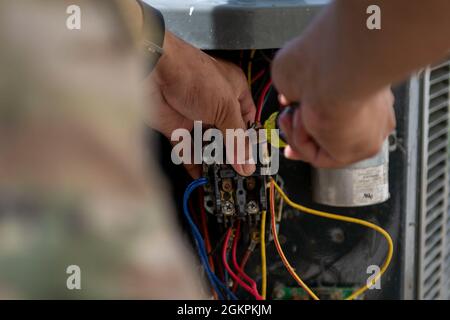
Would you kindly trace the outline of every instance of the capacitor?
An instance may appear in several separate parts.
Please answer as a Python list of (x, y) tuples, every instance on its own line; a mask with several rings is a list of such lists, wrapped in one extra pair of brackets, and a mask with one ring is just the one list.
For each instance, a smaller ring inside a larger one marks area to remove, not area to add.
[(326, 205), (340, 207), (354, 207), (374, 205), (385, 202), (389, 199), (389, 181), (388, 177), (389, 157), (389, 149), (387, 139), (382, 147), (382, 150), (374, 157), (353, 164), (342, 168), (333, 169), (315, 168), (312, 169), (312, 179), (313, 201)]
[[(389, 157), (389, 144), (387, 139), (383, 145), (381, 151), (373, 157), (342, 168), (332, 169), (316, 168), (312, 168), (312, 192), (313, 201), (320, 204), (339, 207), (354, 207), (374, 205), (387, 201), (389, 198), (389, 181), (388, 177)], [(274, 147), (281, 148), (287, 145), (283, 134), (278, 123), (280, 112), (275, 112), (264, 122), (264, 128), (268, 130), (273, 129), (278, 129), (280, 134), (276, 136), (276, 141), (269, 141)], [(298, 102), (288, 107), (286, 112), (294, 112), (299, 106)], [(273, 136), (268, 133), (267, 137)]]

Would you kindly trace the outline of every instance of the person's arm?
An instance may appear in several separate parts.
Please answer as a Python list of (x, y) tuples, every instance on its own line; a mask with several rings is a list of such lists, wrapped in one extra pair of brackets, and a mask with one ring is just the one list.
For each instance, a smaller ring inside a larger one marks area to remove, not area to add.
[(116, 0), (123, 16), (126, 20), (131, 33), (136, 37), (140, 37), (142, 32), (143, 24), (143, 14), (141, 6), (139, 4), (138, 0), (134, 1), (122, 0)]
[[(391, 106), (393, 101), (388, 88), (390, 83), (398, 82), (414, 71), (445, 56), (450, 51), (450, 1), (444, 0), (415, 1), (403, 0), (337, 0), (328, 6), (302, 36), (290, 42), (277, 56), (273, 64), (273, 76), (276, 87), (285, 97), (287, 101), (302, 101), (302, 107), (291, 117), (285, 116), (282, 122), (291, 146), (286, 152), (288, 156), (308, 161), (318, 166), (337, 166), (363, 159), (377, 152), (383, 140), (395, 126)], [(381, 30), (369, 30), (366, 26), (366, 19), (370, 16), (365, 12), (369, 6), (375, 4), (381, 8)]]
[[(194, 121), (201, 121), (207, 125), (214, 126), (221, 130), (225, 135), (226, 129), (247, 129), (247, 124), (253, 121), (256, 110), (244, 73), (235, 65), (212, 57), (182, 40), (166, 30), (164, 37), (162, 54), (157, 62), (155, 67), (146, 81), (147, 90), (151, 107), (150, 116), (148, 120), (149, 125), (170, 139), (173, 131), (182, 128), (192, 130)], [(142, 21), (143, 15), (137, 1), (127, 3), (127, 8), (123, 8), (128, 15)], [(255, 165), (250, 163), (244, 164), (231, 163), (235, 170), (243, 175), (251, 175), (255, 169)], [(201, 173), (201, 167), (188, 164), (184, 166), (192, 177), (199, 177)], [(143, 30), (148, 29), (148, 21), (143, 21), (142, 26)], [(140, 24), (136, 23), (133, 27), (137, 29)]]

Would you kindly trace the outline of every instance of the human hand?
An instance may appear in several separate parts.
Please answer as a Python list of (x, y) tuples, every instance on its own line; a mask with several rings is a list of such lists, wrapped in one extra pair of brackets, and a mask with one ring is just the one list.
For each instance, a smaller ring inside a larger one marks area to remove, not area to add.
[[(226, 129), (247, 129), (247, 124), (254, 121), (256, 109), (243, 72), (236, 66), (231, 63), (215, 59), (169, 33), (165, 34), (164, 53), (150, 77), (147, 85), (154, 108), (149, 124), (153, 128), (157, 130), (170, 139), (172, 132), (176, 129), (182, 128), (192, 130), (194, 121), (201, 121), (205, 124), (216, 127), (225, 135)], [(232, 164), (235, 170), (243, 175), (250, 175), (255, 169), (255, 164)], [(193, 177), (199, 177), (201, 173), (199, 166), (184, 164), (189, 174)]]
[(367, 97), (353, 101), (337, 97), (330, 96), (326, 90), (321, 90), (320, 78), (328, 76), (320, 72), (320, 68), (314, 68), (312, 64), (308, 64), (308, 59), (299, 59), (299, 52), (293, 47), (288, 47), (274, 59), (272, 74), (275, 86), (281, 94), (280, 102), (285, 105), (293, 101), (301, 101), (301, 106), (295, 110), (293, 114), (284, 113), (280, 117), (280, 125), (289, 145), (285, 150), (285, 156), (290, 159), (308, 162), (314, 166), (327, 168), (340, 167), (369, 158), (379, 152), (385, 139), (395, 129), (395, 116), (393, 108), (394, 98), (389, 86)]

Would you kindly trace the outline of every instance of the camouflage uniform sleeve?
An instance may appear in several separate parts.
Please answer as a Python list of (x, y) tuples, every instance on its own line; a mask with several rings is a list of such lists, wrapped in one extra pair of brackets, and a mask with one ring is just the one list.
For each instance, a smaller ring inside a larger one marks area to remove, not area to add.
[(67, 28), (67, 3), (59, 0), (21, 1), (6, 0), (0, 2), (0, 122), (0, 298), (149, 298), (199, 299), (206, 295), (190, 251), (186, 247), (174, 222), (173, 211), (165, 191), (166, 186), (145, 149), (143, 119), (151, 110), (151, 102), (143, 102), (139, 72), (143, 65), (132, 47), (126, 31), (116, 20), (118, 16), (110, 1), (71, 1), (81, 9), (81, 30)]

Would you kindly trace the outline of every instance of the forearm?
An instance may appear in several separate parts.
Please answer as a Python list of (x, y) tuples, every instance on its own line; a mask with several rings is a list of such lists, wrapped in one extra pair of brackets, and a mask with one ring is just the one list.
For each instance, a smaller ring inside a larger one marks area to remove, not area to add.
[(132, 1), (128, 0), (115, 0), (115, 2), (129, 30), (128, 30), (135, 40), (134, 42), (140, 47), (143, 58), (148, 67), (143, 74), (147, 75), (151, 72), (159, 60), (163, 53), (164, 40), (170, 32), (166, 32), (164, 19), (161, 12), (141, 0), (136, 0)]
[(115, 0), (126, 22), (130, 32), (138, 39), (142, 36), (143, 21), (143, 15), (142, 10), (138, 2), (138, 0), (134, 1), (124, 0)]
[[(324, 101), (318, 105), (327, 105), (330, 99), (339, 102), (358, 101), (367, 97), (391, 83), (402, 80), (412, 72), (444, 56), (450, 49), (450, 0), (429, 0), (425, 1), (395, 0), (376, 1), (372, 0), (337, 0), (326, 9), (307, 31), (304, 36), (295, 41), (290, 45), (298, 54), (298, 59), (306, 59), (301, 64), (310, 64), (309, 72), (304, 73), (304, 83)], [(381, 9), (381, 30), (369, 30), (366, 26), (366, 19), (370, 16), (366, 12), (367, 6), (377, 4)]]

